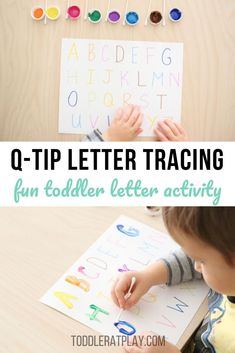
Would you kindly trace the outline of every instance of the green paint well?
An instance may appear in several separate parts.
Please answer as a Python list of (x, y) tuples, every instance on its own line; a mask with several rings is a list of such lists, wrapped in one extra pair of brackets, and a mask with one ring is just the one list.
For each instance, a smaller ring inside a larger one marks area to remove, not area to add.
[(101, 13), (97, 10), (92, 11), (94, 12), (88, 13), (88, 15), (89, 19), (93, 22), (97, 22), (100, 21), (101, 17)]

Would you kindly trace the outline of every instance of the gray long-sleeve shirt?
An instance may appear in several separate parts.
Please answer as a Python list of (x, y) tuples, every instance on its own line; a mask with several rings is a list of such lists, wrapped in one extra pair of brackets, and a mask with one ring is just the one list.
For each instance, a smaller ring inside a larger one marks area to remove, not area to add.
[(165, 263), (168, 269), (169, 277), (167, 285), (174, 285), (195, 279), (201, 279), (202, 277), (201, 273), (197, 272), (194, 268), (194, 264), (193, 260), (184, 253), (182, 249), (177, 249), (172, 253), (162, 259)]
[(82, 140), (82, 142), (102, 142), (104, 141), (102, 137), (102, 133), (97, 129), (94, 130), (85, 136)]

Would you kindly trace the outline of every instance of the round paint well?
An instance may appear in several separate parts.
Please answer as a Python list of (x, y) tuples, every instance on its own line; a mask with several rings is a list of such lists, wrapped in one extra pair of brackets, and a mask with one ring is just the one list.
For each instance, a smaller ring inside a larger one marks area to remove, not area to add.
[(132, 26), (136, 25), (139, 21), (139, 16), (136, 12), (132, 11), (130, 12), (128, 12), (125, 17), (126, 22), (127, 24)]
[(70, 6), (67, 10), (67, 13), (70, 19), (71, 18), (73, 20), (75, 20), (79, 18), (81, 13), (81, 11), (79, 7), (75, 5), (74, 6)]
[(110, 23), (114, 23), (114, 24), (119, 22), (121, 17), (120, 13), (116, 10), (111, 10), (108, 15), (108, 20)]
[(177, 22), (181, 20), (183, 16), (183, 14), (181, 10), (177, 8), (174, 8), (170, 10), (169, 15), (170, 20), (174, 22)]
[(160, 24), (160, 23), (162, 20), (162, 14), (158, 11), (154, 11), (150, 13), (149, 20), (152, 25), (156, 25)]
[(32, 7), (31, 14), (32, 18), (37, 21), (39, 21), (43, 19), (45, 15), (44, 9), (40, 7), (34, 7), (33, 9)]
[(99, 23), (101, 21), (102, 15), (100, 11), (96, 9), (97, 10), (93, 10), (88, 13), (88, 18), (90, 22), (95, 23)]
[(60, 14), (60, 9), (56, 6), (50, 6), (52, 7), (48, 7), (46, 10), (46, 14), (47, 18), (53, 21), (53, 20), (57, 20), (59, 18)]

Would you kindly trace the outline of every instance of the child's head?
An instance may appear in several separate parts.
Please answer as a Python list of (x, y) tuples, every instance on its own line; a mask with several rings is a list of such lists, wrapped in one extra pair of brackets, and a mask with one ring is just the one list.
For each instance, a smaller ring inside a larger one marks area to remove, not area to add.
[(191, 256), (195, 261), (195, 269), (203, 275), (204, 279), (211, 288), (226, 295), (235, 296), (235, 207), (165, 207), (163, 210), (163, 216), (165, 224), (170, 233), (177, 243), (179, 243), (187, 255)]

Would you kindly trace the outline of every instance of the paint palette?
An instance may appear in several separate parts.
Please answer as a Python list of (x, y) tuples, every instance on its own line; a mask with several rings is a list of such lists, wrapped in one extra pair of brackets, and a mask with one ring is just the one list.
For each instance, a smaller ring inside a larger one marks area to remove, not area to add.
[[(40, 21), (44, 19), (45, 24), (47, 19), (52, 21), (56, 21), (60, 16), (60, 8), (54, 5), (52, 6), (47, 6), (47, 0), (46, 0), (44, 8), (40, 6), (36, 6), (31, 9), (31, 17), (36, 21)], [(149, 0), (149, 4), (146, 18), (145, 25), (150, 24), (156, 26), (161, 23), (165, 27), (166, 9), (166, 0), (162, 0), (162, 12), (158, 10), (151, 10), (152, 0)], [(123, 20), (123, 25), (136, 26), (140, 21), (140, 15), (136, 11), (128, 9), (129, 1), (130, 0), (126, 0), (126, 5), (125, 12)], [(98, 24), (102, 19), (102, 13), (99, 9), (95, 9), (89, 10), (89, 5), (88, 0), (86, 0), (85, 16), (84, 19), (89, 21), (94, 24)], [(105, 20), (112, 24), (116, 24), (120, 22), (121, 17), (121, 13), (116, 9), (110, 9), (111, 0), (109, 0), (108, 5), (106, 16)], [(75, 4), (70, 6), (70, 0), (68, 0), (66, 14), (65, 18), (67, 19), (76, 20), (80, 18), (81, 12), (81, 8)], [(169, 17), (170, 21), (174, 22), (178, 22), (182, 20), (183, 16), (182, 10), (178, 8), (172, 8), (169, 12)]]

